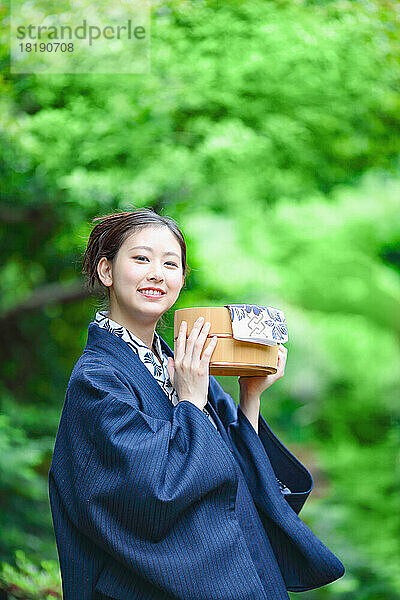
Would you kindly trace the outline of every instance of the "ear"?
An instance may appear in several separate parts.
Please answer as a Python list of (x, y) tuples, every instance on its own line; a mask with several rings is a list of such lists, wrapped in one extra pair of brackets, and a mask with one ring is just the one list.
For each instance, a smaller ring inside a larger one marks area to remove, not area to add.
[(113, 282), (112, 277), (112, 266), (110, 261), (106, 257), (102, 257), (99, 261), (97, 267), (97, 271), (100, 281), (107, 287), (111, 286)]

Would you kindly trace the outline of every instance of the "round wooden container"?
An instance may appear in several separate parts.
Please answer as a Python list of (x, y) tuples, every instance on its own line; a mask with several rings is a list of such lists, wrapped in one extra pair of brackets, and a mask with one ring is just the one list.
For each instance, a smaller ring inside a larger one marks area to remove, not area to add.
[(232, 326), (229, 309), (225, 307), (195, 307), (175, 310), (174, 316), (174, 342), (177, 338), (182, 320), (187, 321), (187, 338), (190, 333), (195, 322), (201, 315), (205, 321), (209, 321), (211, 325), (201, 356), (215, 334), (218, 338), (216, 346), (211, 357), (209, 371), (210, 375), (227, 376), (264, 376), (277, 372), (278, 346), (273, 346), (237, 340), (233, 338)]

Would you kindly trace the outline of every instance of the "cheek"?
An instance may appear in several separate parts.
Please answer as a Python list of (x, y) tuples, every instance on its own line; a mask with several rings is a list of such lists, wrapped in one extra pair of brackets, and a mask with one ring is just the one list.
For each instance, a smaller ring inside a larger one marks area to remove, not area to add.
[(181, 273), (175, 272), (174, 273), (170, 273), (170, 274), (167, 281), (170, 287), (175, 289), (179, 289), (181, 284), (182, 277)]
[(142, 280), (144, 275), (143, 270), (140, 266), (132, 262), (133, 263), (128, 263), (124, 265), (124, 267), (120, 270), (121, 280), (127, 283), (133, 284), (138, 282)]

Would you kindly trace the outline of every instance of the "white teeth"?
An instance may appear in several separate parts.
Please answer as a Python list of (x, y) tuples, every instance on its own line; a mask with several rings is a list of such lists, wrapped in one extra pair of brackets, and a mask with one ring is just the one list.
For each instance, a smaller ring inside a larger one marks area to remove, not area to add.
[(152, 295), (161, 296), (162, 294), (162, 292), (160, 292), (153, 290), (148, 290), (144, 289), (146, 290), (138, 290), (142, 293), (144, 293), (148, 295)]

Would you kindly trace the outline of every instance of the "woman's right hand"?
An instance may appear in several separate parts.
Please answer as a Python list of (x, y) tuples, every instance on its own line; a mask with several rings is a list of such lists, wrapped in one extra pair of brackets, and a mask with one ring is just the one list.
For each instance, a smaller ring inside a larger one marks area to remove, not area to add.
[(207, 322), (203, 324), (204, 320), (201, 316), (195, 323), (189, 336), (186, 342), (187, 325), (186, 321), (182, 321), (176, 341), (174, 343), (174, 359), (169, 358), (167, 368), (171, 382), (176, 391), (179, 401), (188, 400), (202, 410), (207, 402), (209, 379), (209, 363), (217, 342), (217, 336), (214, 336), (200, 358), (211, 324)]

